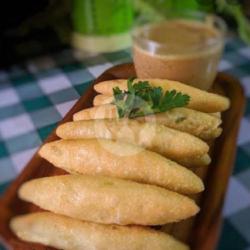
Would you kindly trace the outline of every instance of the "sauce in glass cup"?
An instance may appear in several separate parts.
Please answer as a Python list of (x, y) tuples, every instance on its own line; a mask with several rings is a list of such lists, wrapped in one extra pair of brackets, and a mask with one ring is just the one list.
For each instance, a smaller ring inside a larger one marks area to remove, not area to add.
[(136, 72), (139, 78), (159, 78), (179, 81), (207, 91), (211, 86), (216, 76), (218, 64), (224, 47), (224, 35), (226, 30), (226, 26), (223, 20), (219, 17), (198, 12), (190, 12), (187, 18), (183, 17), (175, 17), (158, 22), (144, 25), (134, 29), (133, 34), (133, 55)]

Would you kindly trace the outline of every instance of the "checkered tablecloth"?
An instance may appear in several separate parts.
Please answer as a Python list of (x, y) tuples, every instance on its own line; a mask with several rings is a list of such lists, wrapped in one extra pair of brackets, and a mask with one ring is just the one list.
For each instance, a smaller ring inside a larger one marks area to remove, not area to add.
[[(0, 193), (2, 193), (23, 168), (42, 142), (67, 112), (95, 78), (105, 70), (113, 65), (131, 61), (131, 56), (129, 50), (86, 58), (80, 61), (75, 58), (71, 50), (66, 50), (57, 54), (38, 58), (26, 62), (22, 65), (14, 66), (8, 71), (0, 71)], [(220, 64), (220, 69), (239, 78), (244, 86), (248, 100), (244, 118), (242, 120), (238, 141), (237, 157), (233, 174), (231, 178), (224, 209), (224, 225), (218, 248), (220, 250), (250, 250), (250, 48), (234, 37), (227, 42), (223, 59)]]

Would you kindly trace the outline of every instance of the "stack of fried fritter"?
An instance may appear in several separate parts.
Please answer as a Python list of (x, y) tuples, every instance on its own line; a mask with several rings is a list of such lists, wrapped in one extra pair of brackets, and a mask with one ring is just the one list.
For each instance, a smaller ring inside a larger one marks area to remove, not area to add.
[(105, 81), (95, 85), (95, 89), (99, 94), (94, 101), (95, 107), (83, 110), (74, 115), (74, 121), (63, 124), (57, 128), (57, 135), (62, 139), (42, 145), (39, 154), (57, 167), (65, 170), (71, 174), (35, 179), (24, 183), (19, 190), (19, 197), (49, 211), (16, 217), (11, 222), (10, 227), (22, 240), (40, 243), (61, 249), (88, 250), (181, 250), (189, 249), (186, 245), (180, 242), (169, 235), (150, 228), (149, 226), (158, 225), (184, 220), (198, 213), (199, 208), (192, 199), (185, 195), (197, 193), (204, 190), (203, 181), (190, 170), (188, 166), (205, 166), (210, 163), (209, 146), (205, 141), (214, 139), (219, 136), (222, 130), (220, 126), (221, 120), (219, 112), (226, 110), (229, 106), (229, 100), (224, 97), (197, 89), (177, 82), (155, 79), (148, 79), (153, 85), (162, 87), (165, 91), (174, 89), (190, 95), (191, 99), (187, 108), (176, 108), (166, 112), (133, 119), (119, 119), (116, 108), (112, 103), (112, 89), (117, 86), (121, 89), (126, 89), (126, 80)]

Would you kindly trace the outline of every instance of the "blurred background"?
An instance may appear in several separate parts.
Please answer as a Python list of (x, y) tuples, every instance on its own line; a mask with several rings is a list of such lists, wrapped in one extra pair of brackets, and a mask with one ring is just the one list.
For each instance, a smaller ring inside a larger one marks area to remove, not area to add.
[[(227, 21), (231, 31), (237, 32), (242, 40), (249, 44), (250, 42), (250, 27), (249, 23), (250, 11), (250, 0), (244, 0), (154, 0), (71, 0), (37, 0), (11, 1), (5, 1), (0, 10), (0, 52), (1, 54), (0, 67), (6, 67), (33, 57), (62, 50), (71, 46), (93, 52), (93, 48), (88, 48), (89, 39), (83, 39), (90, 36), (100, 36), (102, 37), (123, 34), (125, 35), (119, 39), (119, 37), (112, 42), (112, 51), (119, 50), (129, 46), (129, 39), (126, 35), (139, 17), (144, 16), (153, 20), (163, 16), (166, 10), (175, 11), (188, 9), (191, 10), (199, 10), (220, 15)], [(105, 53), (105, 48), (98, 49)], [(98, 41), (93, 46), (98, 47)], [(110, 46), (106, 45), (106, 50)]]

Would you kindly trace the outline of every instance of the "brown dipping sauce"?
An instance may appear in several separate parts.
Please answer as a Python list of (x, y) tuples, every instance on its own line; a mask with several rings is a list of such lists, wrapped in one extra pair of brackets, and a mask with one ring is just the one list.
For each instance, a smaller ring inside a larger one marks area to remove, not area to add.
[(143, 78), (160, 78), (174, 80), (182, 82), (205, 90), (209, 89), (215, 78), (224, 43), (222, 34), (215, 28), (210, 25), (196, 21), (190, 21), (178, 19), (176, 20), (168, 21), (139, 28), (134, 34), (133, 51), (135, 67), (138, 77)]

